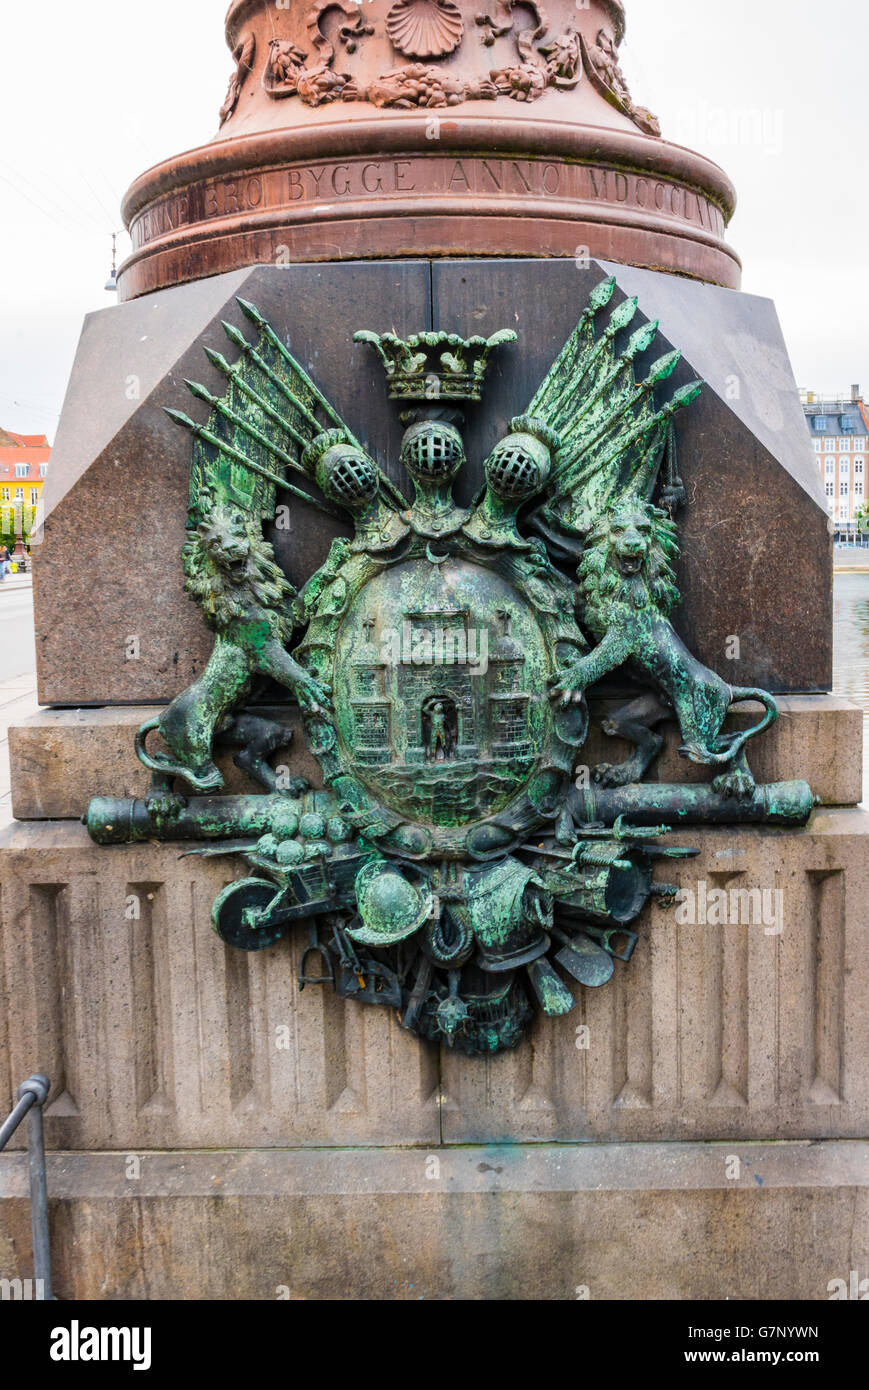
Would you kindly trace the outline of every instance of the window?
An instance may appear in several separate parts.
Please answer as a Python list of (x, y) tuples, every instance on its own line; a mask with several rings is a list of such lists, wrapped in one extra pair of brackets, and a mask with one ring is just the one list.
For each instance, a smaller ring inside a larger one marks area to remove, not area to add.
[(839, 511), (839, 519), (843, 521), (848, 521), (848, 509), (847, 504), (840, 504)]
[(10, 498), (10, 489), (7, 487), (2, 487), (0, 490), (0, 502), (9, 502)]
[(855, 475), (862, 475), (864, 471), (864, 460), (859, 457), (855, 459), (854, 466)]
[(829, 480), (826, 484), (826, 495), (829, 497), (833, 497), (835, 494), (835, 483)]
[(820, 453), (822, 452), (822, 440), (818, 439), (813, 440), (815, 452)]
[(814, 419), (814, 426), (817, 431), (824, 431), (827, 427), (827, 417), (822, 415), (817, 415)]
[(46, 478), (48, 469), (48, 463), (43, 463), (39, 465), (40, 476), (42, 479)]
[(31, 486), (30, 493), (30, 505), (35, 507), (38, 503), (39, 499), (39, 489)]
[(826, 475), (832, 477), (835, 472), (835, 465), (834, 460), (830, 459), (826, 461), (825, 468)]
[(835, 451), (835, 441), (831, 438), (827, 438), (824, 442), (825, 452), (831, 453)]
[(840, 484), (840, 497), (847, 497), (849, 494), (849, 483), (846, 481), (842, 481)]
[(839, 466), (840, 475), (844, 476), (848, 476), (850, 471), (850, 464), (849, 460), (841, 460)]
[(852, 432), (856, 431), (857, 427), (857, 419), (853, 416), (840, 416), (841, 429), (843, 433), (847, 431)]
[(856, 481), (854, 488), (855, 497), (863, 498), (864, 494), (864, 485), (862, 481)]
[(15, 465), (14, 476), (19, 479), (26, 479), (29, 474), (29, 464), (25, 463), (16, 463)]
[(850, 439), (846, 438), (841, 438), (839, 441), (839, 445), (840, 451), (846, 452), (850, 450), (851, 444)]
[(21, 487), (17, 487), (15, 490), (14, 499), (16, 502), (19, 501), (23, 502), (24, 498), (24, 489)]

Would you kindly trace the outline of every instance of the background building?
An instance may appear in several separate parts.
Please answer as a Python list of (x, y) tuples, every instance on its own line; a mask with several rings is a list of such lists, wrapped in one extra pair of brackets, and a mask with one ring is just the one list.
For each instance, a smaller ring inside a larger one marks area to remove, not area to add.
[(859, 386), (855, 384), (847, 396), (825, 397), (811, 391), (801, 392), (802, 402), (817, 458), (830, 516), (834, 523), (837, 539), (853, 538), (856, 531), (855, 516), (866, 500), (866, 470), (869, 451), (869, 419)]
[(46, 435), (20, 435), (0, 428), (0, 544), (9, 544), (15, 538), (15, 513), (17, 505), (21, 505), (21, 521), (25, 539), (30, 535), (46, 478), (51, 451)]

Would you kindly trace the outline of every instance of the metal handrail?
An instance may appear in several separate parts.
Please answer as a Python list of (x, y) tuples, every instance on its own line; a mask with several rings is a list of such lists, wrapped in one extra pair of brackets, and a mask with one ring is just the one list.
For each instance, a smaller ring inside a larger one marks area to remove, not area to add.
[(27, 1117), (27, 1137), (34, 1272), (37, 1301), (51, 1301), (54, 1297), (51, 1284), (51, 1268), (46, 1166), (43, 1120), (43, 1108), (49, 1096), (51, 1084), (45, 1075), (37, 1074), (32, 1076), (17, 1089), (18, 1102), (0, 1129), (0, 1153), (4, 1149), (23, 1120)]

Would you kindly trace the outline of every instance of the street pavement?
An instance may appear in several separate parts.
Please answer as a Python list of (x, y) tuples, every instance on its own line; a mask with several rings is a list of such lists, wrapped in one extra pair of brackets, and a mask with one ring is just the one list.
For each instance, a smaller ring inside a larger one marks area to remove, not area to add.
[(36, 695), (36, 669), (32, 585), (31, 576), (9, 576), (0, 586), (0, 829), (11, 820), (11, 792), (8, 750), (8, 728), (36, 713), (39, 707)]

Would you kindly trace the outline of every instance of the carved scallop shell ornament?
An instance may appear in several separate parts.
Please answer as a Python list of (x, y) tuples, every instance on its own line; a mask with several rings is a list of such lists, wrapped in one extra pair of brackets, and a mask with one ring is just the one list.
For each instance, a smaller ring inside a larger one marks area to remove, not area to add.
[(461, 12), (451, 0), (398, 0), (387, 13), (386, 26), (392, 45), (406, 57), (435, 58), (449, 54), (457, 48), (463, 36), (464, 26)]

